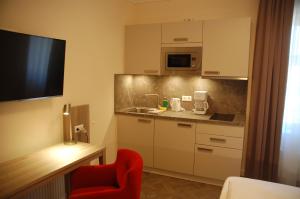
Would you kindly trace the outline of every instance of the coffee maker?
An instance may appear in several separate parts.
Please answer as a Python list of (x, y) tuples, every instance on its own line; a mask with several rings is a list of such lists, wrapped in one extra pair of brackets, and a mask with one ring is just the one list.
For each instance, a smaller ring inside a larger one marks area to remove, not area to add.
[(207, 100), (208, 96), (208, 92), (206, 91), (194, 91), (194, 100), (195, 102), (193, 111), (195, 114), (199, 114), (202, 115), (206, 114), (207, 111), (209, 107)]

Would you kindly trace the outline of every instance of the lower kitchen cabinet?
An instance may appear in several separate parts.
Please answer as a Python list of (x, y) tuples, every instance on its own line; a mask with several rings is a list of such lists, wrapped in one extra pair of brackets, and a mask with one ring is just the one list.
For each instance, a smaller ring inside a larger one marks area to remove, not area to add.
[(153, 150), (154, 128), (154, 120), (153, 118), (122, 115), (118, 115), (117, 134), (118, 140), (118, 144), (119, 148), (126, 148), (134, 150), (141, 154), (145, 166), (149, 167), (153, 167)]
[(218, 147), (204, 145), (200, 145), (196, 144), (195, 147), (195, 156), (194, 175), (203, 177), (216, 179), (221, 180), (225, 180), (229, 176), (240, 176), (241, 161), (242, 157), (242, 150), (233, 149)]
[(194, 156), (195, 130), (195, 123), (189, 122), (185, 122), (170, 120), (156, 119), (155, 122), (154, 150), (154, 168), (160, 169), (182, 173), (187, 174), (193, 174)]
[(132, 115), (118, 115), (117, 134), (118, 132), (118, 144), (120, 148), (127, 148), (132, 149), (138, 152), (142, 155), (144, 162), (144, 166), (152, 168), (186, 174), (218, 180), (224, 180), (229, 176), (240, 176), (242, 156), (244, 131), (244, 127), (218, 124), (202, 123), (189, 122), (182, 120), (172, 120)]
[(244, 131), (244, 127), (238, 126), (198, 123), (196, 129), (195, 159), (194, 170), (194, 175), (209, 178), (221, 180), (225, 180), (228, 176), (240, 176), (242, 156), (243, 142)]

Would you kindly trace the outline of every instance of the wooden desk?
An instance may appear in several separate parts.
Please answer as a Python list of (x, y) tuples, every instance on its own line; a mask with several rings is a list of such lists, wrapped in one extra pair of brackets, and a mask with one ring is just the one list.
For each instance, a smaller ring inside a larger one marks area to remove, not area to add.
[(77, 168), (82, 165), (89, 164), (90, 161), (99, 158), (100, 161), (105, 162), (105, 148), (96, 146), (89, 144), (80, 142), (75, 145), (68, 145), (60, 144), (49, 147), (37, 152), (16, 159), (1, 163), (0, 166), (0, 198), (9, 198), (18, 197), (31, 189), (35, 188), (37, 186), (50, 181), (59, 175), (64, 175)]

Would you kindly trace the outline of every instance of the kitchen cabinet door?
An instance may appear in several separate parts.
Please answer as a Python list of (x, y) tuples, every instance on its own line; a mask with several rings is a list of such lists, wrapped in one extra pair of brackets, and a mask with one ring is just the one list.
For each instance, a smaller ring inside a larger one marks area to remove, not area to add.
[(144, 25), (134, 25), (126, 26), (125, 43), (125, 74), (151, 74), (160, 75), (160, 66), (161, 44), (161, 24), (146, 24)]
[(209, 178), (221, 180), (225, 180), (228, 176), (240, 176), (241, 163), (242, 157), (242, 150), (231, 149), (204, 145), (199, 145), (195, 144), (195, 158), (194, 175)]
[(154, 128), (154, 118), (141, 117), (124, 115), (118, 115), (117, 131), (118, 143), (118, 148), (126, 148), (134, 150), (141, 154), (144, 162), (144, 166), (153, 167), (153, 150)]
[(235, 19), (213, 20), (204, 21), (203, 28), (203, 47), (202, 70), (202, 76), (207, 76), (235, 78), (248, 78), (249, 55), (250, 35), (250, 18), (237, 18)]
[(169, 120), (156, 119), (155, 122), (154, 150), (154, 168), (172, 171), (187, 174), (193, 174), (194, 154), (195, 132), (195, 123), (189, 122), (184, 122)]
[(162, 43), (168, 44), (177, 43), (201, 43), (202, 41), (202, 21), (193, 21), (189, 22), (171, 23), (168, 23), (162, 24)]

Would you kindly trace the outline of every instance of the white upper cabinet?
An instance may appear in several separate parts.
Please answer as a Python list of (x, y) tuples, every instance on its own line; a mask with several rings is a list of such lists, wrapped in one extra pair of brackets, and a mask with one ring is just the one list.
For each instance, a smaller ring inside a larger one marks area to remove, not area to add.
[(134, 25), (126, 26), (125, 45), (125, 74), (151, 74), (160, 75), (160, 67), (161, 45), (161, 24), (147, 24), (145, 25)]
[(247, 78), (248, 76), (249, 55), (250, 35), (250, 25), (251, 23), (250, 18), (236, 18), (234, 19), (224, 19), (212, 20), (204, 21), (203, 26), (203, 47), (202, 70), (202, 76), (208, 76), (240, 78)]
[(189, 22), (171, 23), (162, 24), (162, 43), (166, 44), (181, 43), (202, 43), (202, 28), (203, 24), (202, 21), (193, 21)]

